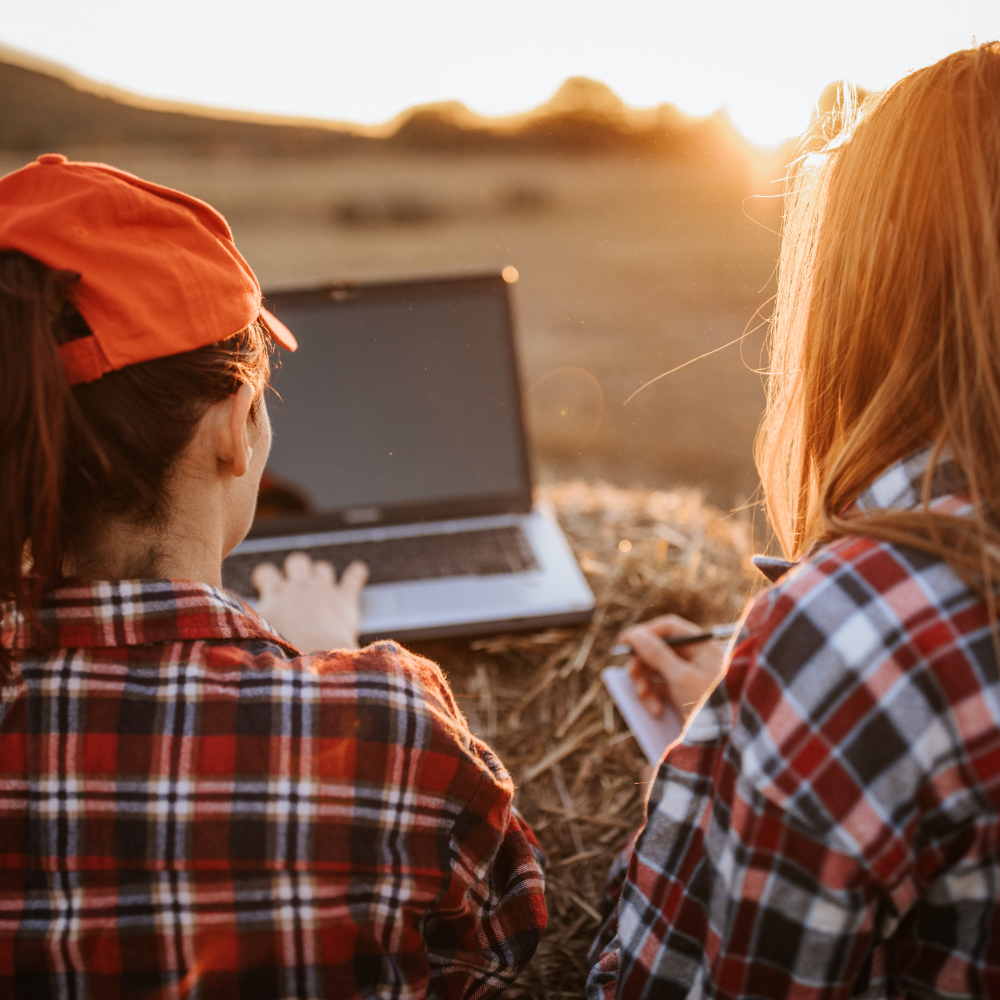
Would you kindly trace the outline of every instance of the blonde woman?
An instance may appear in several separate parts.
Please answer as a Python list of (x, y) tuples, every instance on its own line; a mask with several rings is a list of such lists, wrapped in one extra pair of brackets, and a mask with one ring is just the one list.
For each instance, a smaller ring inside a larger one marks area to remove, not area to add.
[(783, 239), (778, 307), (771, 330), (769, 402), (757, 452), (769, 517), (792, 567), (750, 606), (730, 653), (705, 643), (682, 660), (659, 639), (686, 626), (662, 620), (630, 632), (641, 694), (656, 701), (650, 676), (662, 675), (674, 706), (690, 713), (685, 734), (662, 761), (649, 799), (649, 819), (629, 858), (589, 981), (590, 997), (982, 997), (1000, 995), (1000, 698), (997, 592), (1000, 577), (1000, 43), (955, 53), (845, 115), (838, 137), (800, 162), (794, 172)]

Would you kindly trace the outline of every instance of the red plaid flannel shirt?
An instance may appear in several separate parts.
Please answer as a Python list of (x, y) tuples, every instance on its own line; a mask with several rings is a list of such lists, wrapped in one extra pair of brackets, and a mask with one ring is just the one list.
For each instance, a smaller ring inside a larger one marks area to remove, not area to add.
[[(942, 561), (913, 550), (850, 536), (818, 550), (752, 603), (733, 648), (724, 680), (662, 763), (649, 802), (649, 819), (616, 886), (618, 905), (598, 946), (588, 985), (590, 998), (703, 998), (1000, 997), (1000, 682), (985, 605)], [(856, 503), (859, 509), (916, 507), (927, 452), (888, 468)], [(946, 460), (935, 469), (932, 507), (954, 513), (971, 514), (956, 467)]]
[(300, 656), (245, 605), (204, 584), (166, 580), (81, 584), (56, 591), (42, 610), (40, 630), (14, 632), (12, 608), (5, 617), (4, 645), (21, 649), (0, 705), (0, 996), (95, 998), (217, 998), (490, 997), (507, 987), (531, 956), (546, 922), (540, 850), (529, 828), (512, 812), (512, 781), (491, 750), (471, 735), (439, 668), (390, 642), (323, 656)]

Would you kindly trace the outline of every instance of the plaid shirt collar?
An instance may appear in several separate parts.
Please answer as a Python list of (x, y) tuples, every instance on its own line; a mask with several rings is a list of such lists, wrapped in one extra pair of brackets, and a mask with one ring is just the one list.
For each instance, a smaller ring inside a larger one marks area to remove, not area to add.
[[(927, 446), (895, 462), (875, 478), (869, 487), (860, 494), (848, 510), (863, 512), (890, 509), (912, 509), (921, 506), (925, 472), (933, 451), (933, 446)], [(932, 477), (929, 499), (931, 508), (946, 504), (953, 508), (950, 513), (960, 514), (969, 512), (968, 499), (965, 495), (968, 487), (966, 477), (946, 450), (938, 456)], [(798, 563), (767, 555), (755, 555), (751, 559), (757, 569), (772, 583), (777, 582)]]
[[(928, 464), (933, 454), (933, 446), (927, 446), (894, 463), (881, 473), (866, 490), (861, 493), (850, 509), (863, 512), (888, 509), (912, 509), (921, 505), (924, 479)], [(932, 508), (947, 498), (964, 495), (968, 489), (966, 477), (946, 449), (937, 457), (932, 476), (929, 501)]]
[(67, 648), (118, 648), (176, 641), (205, 640), (264, 640), (298, 656), (294, 646), (281, 639), (257, 613), (238, 599), (210, 585), (194, 581), (165, 579), (161, 580), (74, 581), (50, 593), (40, 608), (37, 626), (29, 626), (10, 604), (4, 609), (1, 643), (7, 649), (40, 650)]

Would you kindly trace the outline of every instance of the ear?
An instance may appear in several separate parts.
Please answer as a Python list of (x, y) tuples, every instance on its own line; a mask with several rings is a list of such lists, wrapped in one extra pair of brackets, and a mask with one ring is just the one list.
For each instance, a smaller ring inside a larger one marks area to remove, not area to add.
[(243, 383), (235, 393), (219, 404), (219, 431), (217, 452), (220, 465), (224, 465), (233, 476), (239, 478), (247, 473), (253, 452), (250, 442), (247, 427), (254, 398), (254, 387), (248, 383)]

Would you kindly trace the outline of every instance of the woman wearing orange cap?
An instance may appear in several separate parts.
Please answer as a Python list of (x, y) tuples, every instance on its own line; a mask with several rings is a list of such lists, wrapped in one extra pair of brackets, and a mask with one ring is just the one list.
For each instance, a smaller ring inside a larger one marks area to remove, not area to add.
[(221, 560), (248, 531), (271, 437), (264, 399), (272, 340), (294, 350), (294, 337), (261, 308), (260, 288), (218, 213), (195, 199), (99, 164), (72, 163), (52, 153), (0, 180), (0, 597), (3, 619), (0, 672), (0, 995), (275, 997), (492, 996), (511, 983), (533, 952), (546, 919), (538, 844), (511, 806), (513, 786), (500, 761), (469, 732), (439, 668), (387, 641), (356, 651), (357, 599), (366, 571), (356, 564), (337, 583), (329, 566), (298, 556), (260, 576), (261, 608), (283, 634), (220, 589)]
[(998, 606), (1000, 555), (1000, 42), (958, 52), (907, 77), (851, 114), (842, 108), (832, 124), (840, 134), (796, 165), (785, 223), (776, 314), (771, 328), (769, 401), (758, 456), (770, 518), (790, 564), (773, 566), (776, 585), (752, 602), (727, 658), (715, 644), (700, 644), (680, 659), (658, 637), (692, 628), (674, 619), (639, 628), (627, 635), (641, 661), (641, 693), (658, 701), (651, 679), (662, 674), (672, 702), (689, 718), (687, 732), (662, 760), (649, 800), (649, 819), (616, 882), (616, 907), (598, 944), (589, 983), (590, 997), (982, 998), (1000, 996), (1000, 698)]

